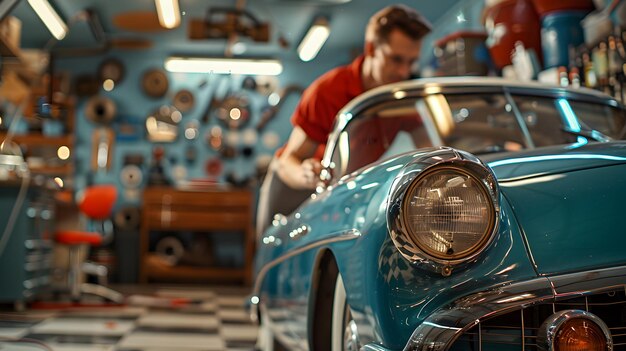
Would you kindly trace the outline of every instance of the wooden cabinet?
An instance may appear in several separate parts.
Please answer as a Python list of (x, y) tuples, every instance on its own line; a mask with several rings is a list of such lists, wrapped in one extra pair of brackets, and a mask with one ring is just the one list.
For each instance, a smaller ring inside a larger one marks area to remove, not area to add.
[[(149, 187), (144, 190), (141, 227), (140, 250), (141, 263), (140, 272), (140, 282), (145, 283), (151, 280), (202, 281), (239, 281), (249, 284), (251, 280), (251, 274), (254, 246), (254, 231), (252, 227), (253, 203), (253, 197), (250, 190), (219, 186), (213, 186), (201, 189), (187, 190), (181, 190), (169, 187)], [(192, 231), (205, 233), (226, 230), (240, 232), (243, 237), (243, 245), (241, 252), (244, 258), (244, 266), (239, 268), (182, 266), (178, 265), (172, 266), (165, 264), (153, 253), (149, 252), (151, 231)]]

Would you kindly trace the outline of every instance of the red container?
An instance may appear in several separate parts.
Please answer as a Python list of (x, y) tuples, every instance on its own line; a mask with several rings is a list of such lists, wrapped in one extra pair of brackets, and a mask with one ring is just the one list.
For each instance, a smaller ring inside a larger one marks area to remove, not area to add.
[(594, 10), (595, 8), (592, 0), (532, 0), (532, 1), (537, 12), (541, 17), (551, 12), (566, 10), (578, 10), (590, 12)]
[(500, 69), (512, 63), (511, 55), (515, 47), (515, 42), (521, 42), (527, 51), (532, 49), (541, 62), (542, 47), (541, 46), (541, 25), (539, 16), (530, 0), (506, 0), (491, 7), (485, 9), (485, 25), (488, 36), (486, 43), (495, 64)]

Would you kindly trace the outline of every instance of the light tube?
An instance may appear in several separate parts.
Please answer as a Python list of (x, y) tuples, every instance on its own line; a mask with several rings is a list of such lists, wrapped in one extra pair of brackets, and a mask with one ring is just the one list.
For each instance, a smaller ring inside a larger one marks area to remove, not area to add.
[(328, 23), (325, 19), (318, 19), (309, 29), (309, 30), (299, 45), (297, 49), (298, 54), (301, 60), (307, 62), (316, 57), (322, 46), (323, 46), (330, 34), (330, 29)]
[(28, 0), (29, 4), (37, 14), (53, 36), (58, 40), (62, 40), (67, 34), (68, 28), (64, 21), (60, 17), (47, 0)]
[(171, 29), (179, 26), (181, 21), (179, 6), (178, 0), (155, 0), (156, 7), (159, 21), (162, 27), (169, 29)]
[(279, 75), (283, 68), (281, 63), (277, 60), (246, 59), (210, 58), (197, 58), (171, 57), (165, 60), (165, 70), (172, 72), (195, 73), (231, 74), (254, 75)]

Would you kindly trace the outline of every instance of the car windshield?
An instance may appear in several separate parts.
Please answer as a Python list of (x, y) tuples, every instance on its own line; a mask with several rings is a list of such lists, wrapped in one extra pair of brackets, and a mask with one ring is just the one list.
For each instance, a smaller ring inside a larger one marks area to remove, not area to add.
[(449, 146), (471, 152), (477, 155), (496, 152), (514, 151), (543, 146), (580, 142), (585, 131), (589, 134), (591, 125), (610, 136), (618, 135), (624, 128), (623, 111), (613, 107), (585, 102), (573, 102), (560, 98), (514, 95), (509, 99), (502, 93), (478, 93), (474, 94), (435, 94), (419, 97), (387, 101), (373, 105), (353, 116), (341, 132), (333, 134), (335, 138), (330, 163), (334, 179), (350, 173), (373, 162), (419, 148), (435, 146)]

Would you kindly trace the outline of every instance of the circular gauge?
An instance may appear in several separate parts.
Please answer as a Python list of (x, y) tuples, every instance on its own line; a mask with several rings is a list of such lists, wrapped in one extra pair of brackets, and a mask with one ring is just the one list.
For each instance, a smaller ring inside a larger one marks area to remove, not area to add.
[(115, 116), (116, 112), (116, 106), (114, 102), (110, 99), (106, 97), (102, 96), (94, 96), (88, 100), (85, 107), (85, 114), (87, 118), (91, 121), (95, 123), (103, 124), (107, 124), (111, 122)]
[(192, 92), (186, 89), (184, 89), (177, 92), (173, 100), (173, 104), (176, 108), (182, 112), (186, 112), (191, 110), (194, 105), (194, 96)]
[(103, 82), (109, 79), (113, 81), (115, 84), (119, 84), (123, 80), (125, 73), (125, 69), (121, 61), (117, 59), (113, 58), (108, 58), (103, 61), (100, 65), (98, 71), (99, 78), (101, 82)]
[(143, 174), (141, 169), (136, 165), (130, 164), (125, 166), (121, 169), (120, 176), (120, 180), (123, 186), (127, 188), (134, 188), (132, 189), (138, 188), (141, 184), (143, 180)]
[(249, 121), (251, 116), (250, 117), (249, 103), (248, 98), (242, 95), (232, 95), (225, 98), (216, 110), (216, 116), (223, 124), (231, 129), (239, 129), (246, 125)]
[(145, 93), (149, 96), (155, 98), (159, 98), (165, 95), (167, 91), (169, 86), (169, 82), (166, 73), (159, 69), (150, 69), (144, 73), (142, 80), (142, 87)]

